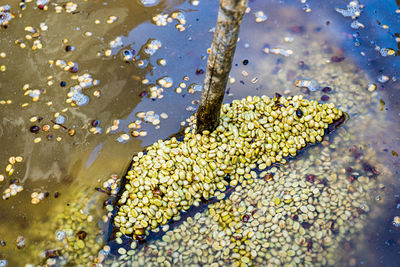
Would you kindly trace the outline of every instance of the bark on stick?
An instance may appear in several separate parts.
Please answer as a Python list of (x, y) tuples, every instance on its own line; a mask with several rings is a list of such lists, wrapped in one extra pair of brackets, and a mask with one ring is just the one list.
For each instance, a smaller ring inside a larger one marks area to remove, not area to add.
[(196, 115), (197, 119), (197, 132), (201, 133), (206, 130), (212, 132), (217, 127), (226, 86), (231, 68), (234, 55), (240, 27), (243, 15), (247, 6), (247, 0), (221, 0), (218, 15), (217, 24), (214, 35), (210, 53), (207, 64), (207, 69), (203, 87), (201, 101)]

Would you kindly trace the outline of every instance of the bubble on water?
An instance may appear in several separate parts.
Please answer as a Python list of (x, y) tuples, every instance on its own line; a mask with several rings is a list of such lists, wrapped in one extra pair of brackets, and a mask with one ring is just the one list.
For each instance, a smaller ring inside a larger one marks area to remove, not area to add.
[(87, 105), (89, 102), (89, 97), (79, 92), (77, 92), (73, 95), (72, 99), (76, 105), (81, 106)]
[(385, 75), (381, 74), (383, 75), (378, 76), (377, 78), (378, 82), (383, 83), (385, 83), (390, 79), (389, 76)]
[(351, 17), (354, 19), (359, 16), (360, 16), (361, 12), (361, 6), (359, 0), (353, 0), (349, 2), (346, 9), (342, 8), (335, 8), (335, 11), (341, 14), (342, 16), (347, 17)]
[(66, 118), (64, 116), (60, 115), (56, 117), (55, 122), (58, 124), (64, 124), (66, 120)]
[(149, 41), (144, 50), (144, 52), (150, 55), (150, 56), (154, 54), (162, 45), (160, 41), (156, 39), (152, 39), (154, 40)]
[(200, 3), (200, 1), (198, 0), (191, 0), (190, 3), (190, 4), (194, 6), (198, 6)]
[(355, 20), (350, 24), (351, 28), (355, 29), (364, 28), (365, 26), (363, 24), (356, 20)]
[(143, 6), (147, 7), (151, 7), (156, 5), (159, 4), (160, 0), (139, 0), (139, 1)]
[(60, 241), (65, 240), (63, 239), (67, 236), (66, 235), (65, 231), (63, 231), (57, 230), (55, 235), (57, 240)]
[(381, 55), (385, 57), (388, 56), (393, 56), (395, 54), (395, 50), (394, 50), (390, 48), (381, 48), (379, 52), (380, 52)]
[(70, 88), (70, 91), (68, 95), (72, 101), (74, 103), (78, 106), (83, 106), (88, 104), (90, 100), (88, 96), (83, 94), (82, 91), (82, 87), (78, 85), (79, 86), (74, 86)]
[(256, 18), (256, 22), (259, 23), (266, 21), (268, 17), (267, 16), (263, 11), (258, 11), (254, 13), (254, 14)]

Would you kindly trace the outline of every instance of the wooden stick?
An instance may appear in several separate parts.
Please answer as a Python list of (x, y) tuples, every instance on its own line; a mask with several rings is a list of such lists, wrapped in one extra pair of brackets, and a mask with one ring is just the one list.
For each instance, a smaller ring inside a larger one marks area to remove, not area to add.
[(207, 64), (207, 69), (203, 87), (201, 101), (196, 115), (197, 119), (197, 132), (201, 133), (206, 130), (212, 132), (217, 127), (222, 103), (225, 94), (225, 90), (232, 64), (242, 18), (247, 6), (247, 0), (221, 0), (220, 5), (217, 22), (210, 53)]

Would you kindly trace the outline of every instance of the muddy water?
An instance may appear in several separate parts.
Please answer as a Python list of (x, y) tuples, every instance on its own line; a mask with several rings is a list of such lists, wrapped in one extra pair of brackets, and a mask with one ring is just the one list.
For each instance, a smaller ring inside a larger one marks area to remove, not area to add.
[[(56, 14), (56, 1), (49, 3), (47, 11), (38, 9), (35, 3), (26, 3), (26, 10), (21, 10), (17, 4), (1, 0), (0, 5), (9, 4), (16, 17), (10, 21), (7, 29), (0, 29), (0, 51), (7, 55), (0, 59), (0, 65), (6, 65), (6, 70), (0, 73), (0, 100), (12, 102), (0, 105), (1, 124), (0, 131), (2, 152), (0, 156), (0, 173), (6, 177), (0, 184), (1, 193), (13, 182), (25, 189), (6, 200), (1, 200), (0, 211), (2, 222), (0, 226), (0, 239), (7, 243), (0, 248), (0, 258), (8, 261), (9, 266), (43, 262), (42, 250), (54, 248), (55, 216), (84, 198), (93, 200), (86, 208), (97, 218), (106, 213), (102, 204), (107, 196), (94, 190), (113, 174), (123, 175), (133, 153), (140, 151), (145, 146), (176, 132), (197, 107), (201, 92), (189, 93), (188, 86), (201, 83), (218, 7), (215, 1), (201, 1), (197, 6), (195, 1), (163, 1), (151, 7), (145, 7), (138, 1), (76, 1), (77, 7), (71, 14), (64, 9)], [(375, 152), (374, 161), (382, 170), (380, 190), (371, 191), (370, 209), (379, 211), (367, 218), (364, 235), (347, 240), (352, 252), (342, 260), (347, 264), (354, 265), (383, 263), (389, 266), (397, 257), (399, 230), (392, 225), (393, 216), (399, 215), (396, 209), (396, 196), (399, 146), (397, 121), (399, 113), (397, 71), (391, 67), (399, 64), (397, 56), (382, 57), (375, 47), (394, 47), (395, 39), (380, 39), (387, 32), (371, 22), (377, 7), (368, 2), (359, 20), (368, 27), (357, 30), (350, 28), (351, 20), (334, 11), (333, 7), (347, 7), (344, 1), (334, 1), (321, 8), (315, 0), (302, 4), (297, 1), (264, 3), (260, 1), (250, 1), (251, 11), (245, 16), (225, 102), (250, 95), (303, 94), (308, 98), (320, 100), (323, 95), (352, 115), (350, 121), (341, 131), (359, 147), (367, 147)], [(82, 89), (83, 94), (89, 96), (89, 103), (80, 107), (67, 103), (69, 88), (79, 83), (72, 76), (87, 73), (100, 84)], [(137, 113), (152, 111), (156, 114), (167, 113), (168, 119), (161, 118), (158, 125), (143, 121), (138, 132), (146, 130), (147, 136), (132, 137), (128, 125), (138, 120)], [(170, 14), (177, 11), (184, 13), (186, 24), (173, 20), (166, 26), (157, 26), (152, 19), (159, 14)], [(38, 28), (43, 49), (31, 50), (34, 39), (27, 40), (26, 26)], [(294, 82), (300, 79), (313, 80), (321, 89), (312, 91), (294, 86)], [(164, 77), (172, 78), (172, 87), (165, 86), (154, 98), (151, 87)], [(77, 63), (77, 72), (66, 71), (55, 65), (58, 59)], [(24, 161), (13, 164), (14, 174), (8, 175), (6, 168), (11, 156), (22, 156)], [(162, 46), (151, 55), (145, 51), (151, 40), (158, 40)], [(64, 128), (53, 129), (56, 112), (65, 117)], [(37, 204), (31, 204), (33, 192), (49, 194)], [(255, 11), (263, 10), (269, 19), (257, 24)], [(24, 92), (37, 89), (41, 92), (36, 102)], [(130, 50), (136, 60), (128, 63), (123, 59), (125, 50)], [(25, 237), (25, 248), (17, 248), (17, 236)], [(102, 134), (94, 134), (90, 129), (98, 123), (92, 121), (97, 119)], [(394, 0), (393, 7), (389, 3), (384, 7), (390, 15), (396, 8)], [(367, 91), (369, 83), (377, 84), (377, 91)], [(377, 81), (383, 73), (390, 79), (385, 83)], [(186, 84), (181, 93), (175, 92), (181, 81)], [(37, 133), (30, 132), (31, 125), (43, 128)], [(322, 93), (322, 87), (332, 87), (332, 93)], [(128, 141), (118, 142), (124, 133), (130, 137)], [(118, 37), (121, 41), (112, 48), (110, 42)], [(114, 23), (106, 23), (111, 15), (118, 18)], [(25, 45), (25, 49), (14, 42), (20, 39)], [(355, 38), (365, 41), (356, 47)], [(40, 23), (47, 25), (49, 30), (40, 29)], [(75, 135), (70, 136), (69, 129), (75, 130)], [(179, 32), (179, 23), (186, 28)], [(51, 130), (42, 130), (48, 124)], [(164, 58), (167, 65), (159, 63)]]

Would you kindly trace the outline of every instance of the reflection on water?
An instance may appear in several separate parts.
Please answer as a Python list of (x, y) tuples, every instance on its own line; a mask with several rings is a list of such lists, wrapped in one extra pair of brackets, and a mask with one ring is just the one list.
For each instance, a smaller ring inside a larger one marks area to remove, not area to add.
[[(1, 194), (12, 184), (23, 187), (22, 191), (6, 200), (1, 200), (0, 213), (4, 221), (0, 226), (0, 240), (6, 242), (0, 248), (0, 259), (7, 259), (10, 266), (44, 262), (62, 253), (95, 261), (98, 252), (85, 250), (99, 233), (105, 240), (108, 236), (107, 211), (102, 205), (108, 196), (95, 190), (114, 174), (123, 175), (133, 153), (140, 151), (143, 147), (178, 131), (197, 107), (200, 94), (194, 85), (202, 82), (218, 6), (214, 1), (143, 1), (143, 5), (136, 1), (76, 1), (77, 6), (50, 1), (47, 10), (39, 9), (34, 1), (25, 3), (26, 8), (20, 8), (19, 3), (0, 0), (0, 7), (8, 3), (15, 18), (9, 22), (7, 29), (0, 29), (0, 64), (6, 67), (0, 74), (0, 131), (2, 151), (0, 162), (4, 181), (0, 181)], [(295, 0), (289, 3), (250, 1), (250, 11), (245, 15), (225, 102), (251, 95), (273, 95), (276, 91), (286, 95), (303, 94), (306, 98), (336, 103), (352, 117), (329, 141), (334, 148), (316, 146), (281, 171), (289, 173), (315, 170), (322, 173), (318, 166), (321, 155), (334, 166), (323, 170), (338, 176), (347, 176), (349, 166), (356, 172), (364, 171), (359, 161), (351, 159), (358, 153), (365, 153), (362, 157), (376, 165), (381, 174), (376, 182), (361, 190), (370, 194), (365, 200), (370, 210), (359, 222), (367, 226), (360, 234), (356, 231), (341, 240), (347, 253), (342, 260), (349, 265), (389, 263), (397, 258), (389, 252), (398, 250), (399, 230), (392, 223), (394, 216), (399, 215), (396, 207), (398, 182), (394, 176), (398, 169), (398, 129), (393, 122), (398, 120), (398, 84), (396, 80), (398, 57), (384, 57), (374, 48), (394, 47), (384, 29), (376, 29), (373, 11), (395, 13), (395, 3), (378, 5), (366, 0), (358, 20), (366, 29), (350, 28), (351, 18), (343, 18), (333, 7), (346, 8), (347, 2), (329, 3), (320, 7), (316, 1), (307, 1), (307, 9)], [(151, 250), (134, 252), (133, 259), (144, 263), (145, 258), (157, 260), (162, 256), (169, 260), (168, 251), (179, 243), (183, 249), (189, 243), (157, 240), (149, 244)], [(73, 237), (69, 253), (64, 243), (57, 240), (56, 231), (64, 228), (70, 223)], [(210, 215), (208, 210), (196, 216), (200, 226), (211, 229)], [(371, 237), (382, 225), (386, 228), (378, 238)], [(18, 236), (24, 236), (24, 248), (17, 248)], [(313, 85), (296, 87), (296, 81), (307, 81)], [(380, 75), (387, 75), (390, 80), (384, 83), (376, 79)], [(237, 198), (245, 200), (250, 189), (245, 189)], [(78, 105), (85, 95), (89, 101), (86, 105)], [(9, 163), (17, 156), (23, 157), (21, 162)], [(338, 243), (332, 253), (341, 255)], [(186, 250), (178, 253), (190, 255), (197, 253)], [(158, 258), (151, 255), (151, 251), (158, 251)], [(178, 257), (176, 264), (186, 262)], [(88, 242), (83, 249), (81, 240)], [(100, 238), (98, 248), (103, 247)], [(127, 256), (121, 262), (130, 261)], [(188, 225), (194, 222), (187, 218)], [(262, 264), (255, 259), (253, 264)]]

